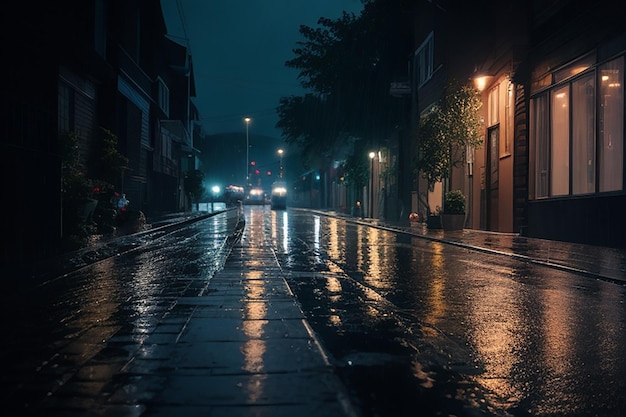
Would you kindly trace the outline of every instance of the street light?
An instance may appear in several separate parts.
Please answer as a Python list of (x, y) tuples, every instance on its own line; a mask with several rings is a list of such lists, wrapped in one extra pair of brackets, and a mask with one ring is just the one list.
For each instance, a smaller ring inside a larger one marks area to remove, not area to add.
[(212, 190), (211, 207), (211, 212), (214, 212), (214, 204), (215, 200), (221, 191), (219, 186), (218, 185), (214, 185), (211, 190)]
[(374, 215), (373, 208), (373, 201), (374, 203), (373, 194), (374, 183), (373, 174), (373, 167), (374, 163), (373, 162), (376, 155), (375, 151), (371, 151), (370, 153), (369, 151), (370, 165), (370, 183), (369, 204), (369, 208), (370, 218), (374, 218), (373, 213)]
[(283, 174), (283, 153), (284, 153), (283, 149), (278, 149), (278, 151), (277, 151), (280, 157), (280, 161), (279, 178), (281, 178), (282, 180)]
[(251, 118), (245, 116), (244, 121), (246, 124), (246, 165), (245, 186), (248, 187), (249, 177), (249, 123), (251, 122)]

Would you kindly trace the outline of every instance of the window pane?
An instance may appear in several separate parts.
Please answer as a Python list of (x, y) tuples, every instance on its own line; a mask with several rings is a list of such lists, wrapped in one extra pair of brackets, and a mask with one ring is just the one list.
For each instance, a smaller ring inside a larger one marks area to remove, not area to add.
[(531, 101), (531, 146), (533, 146), (532, 153), (535, 161), (534, 178), (534, 185), (535, 189), (534, 196), (537, 198), (544, 198), (549, 196), (548, 178), (549, 162), (549, 150), (548, 117), (547, 95), (543, 95), (537, 97)]
[(569, 86), (552, 91), (552, 112), (551, 135), (552, 142), (551, 151), (551, 195), (556, 196), (569, 194), (569, 91)]
[(600, 191), (611, 191), (622, 190), (623, 184), (623, 126), (624, 104), (623, 100), (624, 64), (623, 58), (619, 58), (600, 67), (600, 91), (599, 128), (599, 169)]
[(572, 179), (573, 194), (582, 194), (595, 192), (595, 83), (595, 77), (590, 75), (574, 82), (572, 88)]

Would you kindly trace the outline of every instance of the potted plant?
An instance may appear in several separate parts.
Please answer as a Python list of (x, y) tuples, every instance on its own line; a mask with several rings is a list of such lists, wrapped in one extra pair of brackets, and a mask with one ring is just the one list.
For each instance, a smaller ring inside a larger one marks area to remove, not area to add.
[(443, 212), (441, 215), (441, 222), (444, 230), (460, 230), (464, 228), (465, 218), (465, 208), (466, 200), (464, 194), (459, 190), (452, 190), (445, 193), (444, 198), (444, 207)]
[[(442, 97), (433, 105), (429, 111), (422, 115), (415, 131), (417, 147), (416, 151), (415, 168), (417, 175), (425, 180), (427, 187), (425, 192), (419, 191), (420, 181), (417, 181), (419, 203), (426, 208), (429, 220), (434, 216), (440, 217), (438, 210), (432, 211), (429, 205), (428, 193), (433, 191), (435, 183), (441, 182), (444, 190), (443, 196), (445, 201), (446, 194), (452, 187), (451, 180), (453, 168), (462, 167), (465, 160), (465, 153), (468, 148), (476, 148), (481, 145), (483, 140), (481, 120), (479, 110), (482, 105), (479, 93), (472, 87), (465, 85), (460, 85), (453, 81), (446, 89)], [(459, 190), (449, 198), (459, 200), (458, 192), (463, 199), (463, 213), (465, 213), (465, 198)], [(444, 201), (442, 213), (450, 213), (450, 209), (446, 209), (446, 202)]]

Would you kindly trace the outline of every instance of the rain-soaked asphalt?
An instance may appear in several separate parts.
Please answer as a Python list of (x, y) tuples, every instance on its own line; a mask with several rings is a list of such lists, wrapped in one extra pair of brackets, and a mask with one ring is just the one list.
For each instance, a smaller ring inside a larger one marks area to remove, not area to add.
[[(518, 260), (511, 257), (493, 255), (301, 210), (274, 211), (262, 206), (245, 208), (246, 232), (263, 233), (262, 241), (269, 243), (289, 286), (330, 361), (363, 416), (456, 415), (569, 416), (626, 416), (626, 287)], [(3, 295), (2, 396), (4, 405), (34, 405), (40, 402), (86, 401), (124, 394), (130, 404), (146, 402), (165, 384), (169, 369), (154, 368), (156, 374), (149, 384), (129, 384), (127, 370), (134, 358), (151, 358), (150, 341), (173, 336), (163, 319), (184, 307), (181, 298), (202, 297), (215, 291), (211, 279), (223, 265), (224, 239), (233, 229), (233, 220), (216, 216), (176, 231), (126, 242), (134, 250), (85, 266), (76, 272), (35, 283), (25, 282)], [(145, 408), (130, 406), (120, 415), (140, 416)], [(63, 410), (85, 410), (90, 404), (74, 405)], [(58, 415), (86, 415), (78, 412)]]
[(453, 397), (497, 414), (556, 416), (626, 416), (626, 288), (622, 286), (519, 261), (505, 256), (496, 256), (347, 222), (343, 219), (316, 215), (300, 211), (271, 214), (278, 257), (309, 320), (334, 358), (341, 373), (372, 415), (408, 415), (425, 404), (444, 414), (455, 414), (459, 410), (447, 409)]

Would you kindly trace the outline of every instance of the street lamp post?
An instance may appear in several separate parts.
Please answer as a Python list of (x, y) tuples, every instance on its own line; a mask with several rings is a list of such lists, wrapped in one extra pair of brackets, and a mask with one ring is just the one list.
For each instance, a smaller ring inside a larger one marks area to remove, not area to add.
[(246, 124), (246, 169), (245, 174), (245, 187), (248, 187), (249, 179), (249, 124), (252, 118), (246, 117), (245, 116), (244, 121)]
[(374, 218), (374, 212), (373, 208), (374, 202), (373, 194), (374, 188), (374, 181), (373, 177), (374, 173), (373, 171), (375, 152), (371, 151), (369, 154), (370, 162), (370, 181), (369, 204), (369, 210), (370, 218)]
[(279, 178), (283, 179), (283, 153), (284, 153), (283, 149), (278, 149), (278, 151), (277, 151), (280, 157), (279, 176)]

